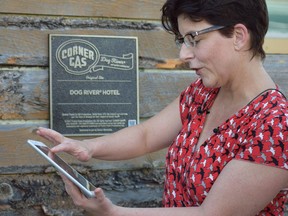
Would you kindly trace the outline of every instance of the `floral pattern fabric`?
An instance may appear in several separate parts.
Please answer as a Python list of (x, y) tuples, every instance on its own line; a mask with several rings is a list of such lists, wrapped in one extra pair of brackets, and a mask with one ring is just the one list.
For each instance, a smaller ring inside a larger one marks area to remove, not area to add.
[[(180, 98), (180, 113), (183, 126), (178, 135), (168, 150), (166, 158), (166, 174), (164, 190), (163, 203), (165, 207), (177, 207), (200, 206), (209, 192), (213, 184), (227, 163), (233, 159), (245, 160), (260, 164), (263, 164), (288, 170), (288, 116), (287, 101), (281, 92), (275, 89), (271, 89), (263, 92), (243, 108), (214, 130), (213, 135), (206, 140), (198, 149), (196, 149), (197, 143), (210, 108), (218, 93), (219, 89), (213, 89), (205, 88), (199, 79), (182, 92)], [(259, 213), (259, 215), (282, 215), (285, 202), (288, 200), (287, 191), (281, 191), (266, 208)]]

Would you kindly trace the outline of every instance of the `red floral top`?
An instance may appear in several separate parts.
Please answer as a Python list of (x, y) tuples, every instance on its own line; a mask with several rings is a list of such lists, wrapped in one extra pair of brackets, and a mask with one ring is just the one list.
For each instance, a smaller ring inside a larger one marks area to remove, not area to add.
[[(180, 99), (180, 110), (183, 127), (169, 149), (166, 158), (166, 174), (163, 201), (164, 207), (177, 207), (200, 206), (209, 192), (213, 184), (227, 163), (233, 159), (247, 160), (252, 162), (280, 168), (288, 170), (288, 118), (287, 99), (277, 90), (273, 89), (265, 91), (258, 96), (242, 109), (213, 131), (213, 135), (209, 138), (196, 151), (196, 146), (206, 117), (211, 106), (218, 93), (219, 89), (213, 89), (205, 88), (199, 79), (182, 92)], [(287, 191), (282, 190), (259, 215), (283, 215), (284, 204), (288, 199)]]

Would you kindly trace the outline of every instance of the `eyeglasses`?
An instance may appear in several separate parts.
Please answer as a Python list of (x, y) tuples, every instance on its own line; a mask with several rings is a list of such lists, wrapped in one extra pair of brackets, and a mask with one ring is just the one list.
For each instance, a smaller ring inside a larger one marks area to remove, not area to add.
[(185, 47), (195, 47), (197, 43), (197, 40), (196, 42), (195, 37), (203, 34), (218, 30), (225, 28), (225, 26), (219, 26), (216, 25), (209, 27), (205, 29), (197, 31), (187, 33), (184, 37), (177, 37), (176, 35), (175, 42), (178, 48), (181, 48), (183, 43), (187, 46)]

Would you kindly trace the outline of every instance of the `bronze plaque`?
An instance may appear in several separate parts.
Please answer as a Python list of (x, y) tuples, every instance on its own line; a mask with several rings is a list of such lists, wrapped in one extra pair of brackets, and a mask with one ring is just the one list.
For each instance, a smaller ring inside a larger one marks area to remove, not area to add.
[(123, 128), (137, 124), (139, 122), (138, 67), (138, 42), (136, 37), (123, 37), (80, 35), (63, 35), (51, 34), (49, 38), (50, 52), (50, 127), (55, 130), (67, 136), (101, 135), (111, 133)]

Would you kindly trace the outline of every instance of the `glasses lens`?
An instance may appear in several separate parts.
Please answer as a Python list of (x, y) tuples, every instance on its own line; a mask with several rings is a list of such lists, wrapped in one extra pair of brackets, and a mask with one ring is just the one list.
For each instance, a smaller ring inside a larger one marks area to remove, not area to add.
[(195, 37), (191, 34), (187, 34), (184, 39), (184, 42), (187, 47), (191, 47), (189, 46), (194, 47), (195, 47), (196, 41), (195, 42)]
[(176, 46), (179, 48), (181, 48), (183, 43), (184, 43), (186, 47), (195, 47), (196, 42), (194, 36), (191, 34), (186, 34), (184, 38), (182, 37), (176, 37), (175, 40)]

